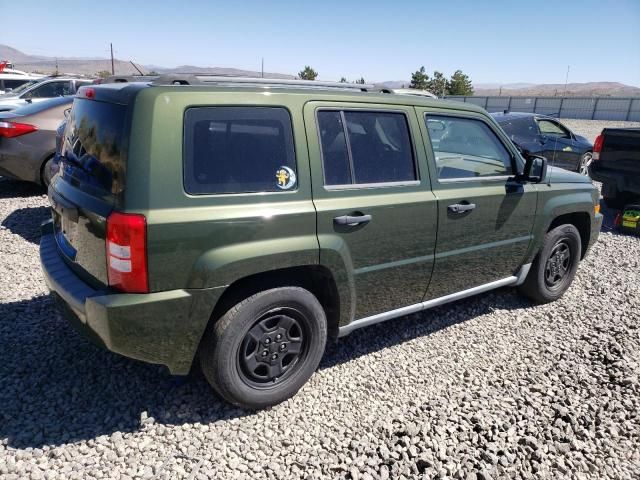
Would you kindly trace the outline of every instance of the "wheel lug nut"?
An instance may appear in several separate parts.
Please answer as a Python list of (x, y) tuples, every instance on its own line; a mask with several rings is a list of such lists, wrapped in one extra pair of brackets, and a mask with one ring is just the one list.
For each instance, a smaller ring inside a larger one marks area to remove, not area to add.
[(271, 357), (272, 360), (274, 360), (278, 358), (278, 355), (277, 354), (273, 354)]
[(266, 350), (262, 352), (262, 356), (265, 357), (269, 354), (268, 353)]
[(266, 338), (264, 342), (264, 343), (268, 345), (269, 344), (271, 343), (271, 339), (270, 338)]
[(282, 335), (281, 334), (277, 334), (276, 336), (276, 340), (280, 340), (282, 337)]
[(280, 348), (281, 351), (285, 349), (286, 348), (286, 344), (282, 344), (281, 343)]

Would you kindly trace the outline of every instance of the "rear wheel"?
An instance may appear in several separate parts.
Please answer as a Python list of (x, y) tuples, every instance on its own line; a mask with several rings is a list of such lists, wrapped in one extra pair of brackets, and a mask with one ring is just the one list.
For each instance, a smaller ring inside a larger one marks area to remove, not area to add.
[(592, 162), (593, 159), (592, 152), (586, 152), (581, 157), (579, 166), (578, 171), (581, 174), (587, 176), (589, 175), (589, 167)]
[(234, 306), (209, 328), (203, 339), (200, 357), (201, 368), (206, 378), (219, 395), (229, 402), (244, 408), (255, 409), (277, 404), (292, 396), (305, 384), (317, 367), (324, 352), (327, 334), (326, 318), (325, 313), (315, 296), (305, 289), (294, 287), (283, 287), (257, 293)]
[(571, 284), (575, 276), (581, 256), (581, 240), (580, 235), (576, 227), (570, 224), (566, 224), (557, 227), (547, 233), (544, 238), (541, 250), (535, 259), (526, 280), (520, 287), (521, 292), (536, 302), (541, 303), (546, 303), (556, 300), (561, 297)]

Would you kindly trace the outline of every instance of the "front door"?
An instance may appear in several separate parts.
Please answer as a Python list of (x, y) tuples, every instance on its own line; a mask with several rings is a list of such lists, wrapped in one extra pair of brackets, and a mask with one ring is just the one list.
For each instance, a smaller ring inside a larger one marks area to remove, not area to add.
[(435, 196), (431, 191), (424, 147), (421, 141), (418, 121), (413, 108), (387, 105), (369, 105), (329, 102), (311, 102), (305, 105), (305, 119), (311, 164), (314, 204), (317, 211), (317, 226), (321, 265), (335, 265), (336, 259), (345, 266), (345, 275), (353, 293), (350, 308), (351, 319), (359, 319), (421, 302), (431, 275), (436, 238), (437, 217)]
[(572, 134), (563, 126), (557, 122), (549, 119), (541, 118), (537, 118), (536, 122), (538, 126), (543, 144), (543, 155), (548, 159), (549, 165), (557, 166), (569, 170), (577, 170), (580, 158), (580, 153), (575, 144)]
[(425, 300), (431, 299), (458, 292), (512, 276), (523, 263), (531, 240), (537, 197), (535, 186), (516, 182), (513, 177), (520, 161), (516, 151), (500, 131), (481, 114), (452, 115), (444, 111), (417, 109), (422, 119), (421, 126), (427, 140), (433, 135), (432, 129), (437, 128), (438, 144), (427, 143), (434, 192), (438, 200), (438, 236), (433, 275)]

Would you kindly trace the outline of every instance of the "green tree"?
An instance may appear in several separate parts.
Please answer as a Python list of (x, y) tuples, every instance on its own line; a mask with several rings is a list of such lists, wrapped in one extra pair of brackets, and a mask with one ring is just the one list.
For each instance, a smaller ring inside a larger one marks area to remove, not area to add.
[(357, 84), (362, 84), (364, 85), (366, 83), (364, 78), (362, 77), (354, 82)]
[(314, 69), (309, 66), (305, 66), (303, 70), (298, 73), (298, 77), (303, 80), (314, 80), (317, 78), (318, 74)]
[(448, 82), (443, 73), (438, 71), (434, 71), (432, 79), (428, 81), (427, 88), (430, 92), (440, 97), (446, 95), (448, 88)]
[(420, 69), (412, 74), (411, 81), (409, 88), (415, 89), (426, 90), (428, 86), (429, 78), (425, 71), (425, 67), (423, 65)]
[(110, 76), (111, 76), (111, 72), (106, 70), (103, 70), (96, 73), (96, 76), (100, 78), (106, 78)]
[(473, 95), (474, 90), (471, 81), (468, 76), (464, 74), (461, 70), (457, 70), (451, 77), (449, 81), (448, 95)]
[(346, 78), (347, 77), (341, 77), (340, 82), (341, 83), (346, 83), (348, 82)]

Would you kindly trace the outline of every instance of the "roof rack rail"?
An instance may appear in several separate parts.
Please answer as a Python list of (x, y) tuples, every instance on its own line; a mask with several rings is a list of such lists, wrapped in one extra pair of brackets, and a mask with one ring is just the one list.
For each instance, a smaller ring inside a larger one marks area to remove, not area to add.
[(230, 76), (203, 74), (169, 74), (165, 75), (160, 75), (150, 83), (153, 85), (202, 85), (213, 84), (224, 85), (237, 84), (275, 86), (287, 86), (307, 88), (333, 88), (340, 89), (357, 90), (365, 92), (374, 91), (384, 91), (389, 89), (377, 89), (373, 84), (352, 84), (348, 83), (290, 79), (280, 79), (255, 77)]

